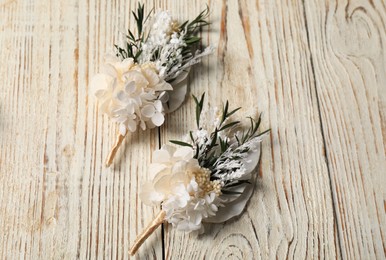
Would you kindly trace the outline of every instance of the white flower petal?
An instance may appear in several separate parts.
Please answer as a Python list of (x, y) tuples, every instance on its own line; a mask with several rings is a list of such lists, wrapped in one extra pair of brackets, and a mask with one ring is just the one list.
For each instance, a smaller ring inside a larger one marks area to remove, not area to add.
[(109, 107), (111, 102), (109, 101), (111, 100), (105, 100), (100, 103), (100, 108), (101, 112), (106, 114), (110, 114), (110, 112)]
[(140, 94), (140, 98), (146, 101), (153, 102), (156, 98), (157, 97), (153, 94), (155, 93), (149, 92), (144, 92)]
[(154, 86), (158, 84), (160, 80), (158, 76), (154, 71), (155, 70), (149, 69), (145, 69), (144, 68), (143, 73), (145, 76), (149, 83), (149, 85)]
[(140, 122), (140, 126), (142, 130), (146, 130), (146, 124), (142, 119)]
[[(126, 108), (126, 112), (130, 115), (134, 114), (135, 112), (135, 103), (130, 102), (130, 103), (127, 104)], [(129, 101), (133, 101), (131, 98)]]
[(128, 58), (124, 59), (121, 63), (123, 68), (130, 68), (134, 65), (134, 61), (133, 58)]
[(145, 116), (146, 117), (150, 118), (155, 115), (156, 110), (154, 106), (152, 105), (148, 105), (144, 106), (141, 110), (141, 114)]
[(115, 98), (124, 103), (127, 103), (129, 100), (129, 98), (127, 94), (123, 91), (119, 91), (116, 95)]
[[(153, 179), (153, 184), (156, 185), (156, 183), (160, 180), (165, 176), (170, 175), (170, 168), (169, 170), (166, 166), (166, 168), (157, 173)], [(170, 186), (169, 184), (171, 183), (167, 184)], [(170, 190), (169, 191), (170, 193)]]
[(147, 87), (149, 83), (142, 73), (138, 71), (132, 70), (130, 70), (123, 75), (126, 79), (126, 81), (135, 81), (136, 87), (139, 88), (145, 88)]
[(149, 169), (148, 171), (150, 176), (148, 176), (152, 179), (155, 179), (157, 174), (168, 168), (167, 166), (161, 163), (153, 163), (149, 165)]
[(115, 67), (111, 64), (104, 64), (101, 68), (101, 73), (102, 73), (109, 76), (113, 78), (117, 78), (118, 77), (118, 73)]
[(125, 92), (128, 92), (126, 93), (131, 94), (135, 92), (136, 88), (135, 82), (134, 81), (130, 81), (126, 83), (125, 88)]
[(119, 126), (119, 133), (123, 136), (125, 136), (127, 131), (127, 129), (125, 125), (126, 124), (121, 123)]
[(118, 74), (118, 75), (122, 75), (127, 72), (131, 69), (134, 63), (132, 58), (128, 58), (120, 62), (114, 63), (114, 66)]
[(97, 98), (101, 98), (105, 95), (106, 91), (102, 89), (100, 89), (94, 92), (96, 93), (94, 94)]
[(99, 73), (94, 76), (93, 77), (90, 83), (90, 93), (99, 97), (101, 96), (102, 92), (99, 91), (101, 90), (107, 90), (112, 83), (112, 77), (111, 77), (108, 75)]
[(135, 132), (137, 128), (137, 126), (136, 122), (132, 120), (128, 120), (127, 124), (127, 128), (132, 132)]
[(163, 106), (161, 101), (160, 100), (156, 100), (154, 103), (154, 105), (155, 109), (159, 112), (162, 112)]
[(155, 191), (152, 183), (148, 182), (143, 185), (141, 191), (139, 195), (141, 200), (146, 204), (148, 205), (152, 205), (160, 203), (164, 198), (164, 195), (161, 193)]
[(153, 90), (160, 91), (164, 91), (169, 90), (167, 91), (172, 91), (173, 89), (172, 85), (171, 85), (165, 81), (164, 81), (160, 83), (159, 83), (153, 87), (155, 89)]
[(185, 146), (184, 147), (180, 147), (174, 152), (173, 157), (178, 157), (182, 159), (183, 160), (188, 160), (192, 158), (193, 158), (194, 152), (192, 148)]
[(170, 154), (168, 150), (164, 149), (163, 150), (164, 146), (162, 149), (154, 151), (153, 154), (153, 162), (158, 163), (165, 163), (169, 161), (170, 159)]
[(165, 119), (163, 114), (157, 111), (152, 117), (151, 120), (155, 126), (160, 126), (164, 123), (164, 119)]
[(161, 148), (161, 150), (164, 150), (168, 152), (170, 156), (172, 156), (176, 150), (176, 147), (166, 144), (164, 144)]
[(158, 192), (166, 194), (168, 194), (172, 191), (170, 186), (171, 178), (173, 176), (169, 175), (162, 175), (164, 176), (160, 177), (156, 183), (154, 183), (154, 189)]
[(174, 164), (171, 170), (172, 173), (168, 173), (172, 176), (170, 182), (170, 186), (174, 187), (174, 186), (182, 184), (184, 184), (184, 186), (187, 186), (186, 189), (186, 190), (190, 189), (188, 187), (189, 187), (188, 183), (190, 182), (191, 178), (191, 176), (187, 175), (186, 172), (187, 166), (186, 168), (187, 163), (185, 162), (181, 162), (179, 165), (178, 162), (175, 164)]

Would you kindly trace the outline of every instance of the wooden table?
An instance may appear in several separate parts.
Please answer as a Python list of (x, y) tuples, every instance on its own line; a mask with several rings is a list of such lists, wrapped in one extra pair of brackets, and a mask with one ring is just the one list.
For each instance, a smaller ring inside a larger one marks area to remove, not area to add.
[[(192, 18), (208, 4), (211, 11), (209, 32), (202, 31), (203, 44), (216, 46), (216, 52), (193, 69), (188, 82), (191, 94), (208, 93), (207, 106), (213, 107), (228, 99), (233, 107), (243, 106), (242, 114), (246, 116), (263, 112), (262, 129), (272, 128), (269, 137), (264, 141), (262, 160), (255, 191), (243, 215), (234, 221), (206, 227), (206, 234), (198, 237), (177, 232), (167, 225), (157, 231), (144, 245), (137, 256), (141, 259), (265, 259), (301, 258), (385, 259), (386, 237), (386, 162), (385, 157), (386, 123), (386, 7), (384, 0), (364, 1), (169, 1), (144, 1), (146, 6), (171, 10), (180, 20)], [(142, 204), (137, 195), (142, 183), (148, 179), (147, 169), (154, 150), (171, 139), (180, 138), (189, 130), (194, 128), (194, 103), (190, 95), (179, 110), (167, 116), (165, 125), (159, 129), (138, 132), (128, 137), (113, 166), (106, 169), (103, 164), (117, 132), (117, 127), (98, 111), (96, 103), (89, 90), (90, 79), (98, 70), (105, 52), (112, 51), (112, 46), (133, 22), (130, 12), (136, 5), (136, 1), (24, 1), (0, 0), (0, 259), (127, 259), (129, 246), (158, 210)]]

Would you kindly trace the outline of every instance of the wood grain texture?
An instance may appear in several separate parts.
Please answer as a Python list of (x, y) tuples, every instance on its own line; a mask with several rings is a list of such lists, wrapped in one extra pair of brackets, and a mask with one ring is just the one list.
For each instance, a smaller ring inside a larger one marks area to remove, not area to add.
[(385, 159), (386, 113), (386, 6), (384, 1), (341, 1), (331, 1), (326, 4), (314, 4), (310, 2), (305, 5), (314, 74), (316, 83), (324, 137), (334, 200), (334, 205), (337, 215), (338, 230), (343, 258), (350, 259), (385, 259), (386, 249), (386, 163)]
[[(221, 106), (221, 101), (229, 100), (234, 107), (243, 106), (242, 114), (255, 116), (263, 112), (263, 129), (271, 128), (270, 137), (263, 143), (263, 157), (255, 192), (244, 214), (236, 220), (208, 228), (207, 234), (197, 239), (192, 236), (184, 235), (169, 228), (166, 233), (166, 257), (172, 259), (202, 259), (206, 257), (210, 259), (229, 259), (316, 258), (335, 258), (339, 256), (339, 247), (334, 230), (334, 221), (331, 192), (327, 167), (324, 157), (323, 142), (317, 105), (305, 24), (303, 7), (301, 2), (284, 5), (280, 3), (244, 1), (216, 1), (211, 3), (213, 25), (220, 24), (220, 32), (212, 31), (207, 44), (215, 44), (218, 52), (208, 60), (209, 73), (204, 67), (196, 68), (192, 76), (191, 91), (196, 95), (207, 91), (209, 104)], [(194, 127), (194, 121), (185, 122), (184, 118), (194, 118), (194, 107), (190, 101), (185, 108), (172, 114), (166, 124), (163, 140), (172, 139)], [(175, 133), (169, 129), (183, 130)]]
[[(121, 12), (133, 8), (137, 3), (100, 2), (56, 1), (43, 3), (19, 1), (1, 5), (1, 60), (8, 60), (9, 64), (1, 67), (1, 74), (4, 79), (1, 85), (1, 118), (0, 231), (0, 259), (61, 259), (128, 258), (129, 245), (141, 228), (155, 214), (152, 208), (143, 208), (137, 196), (139, 185), (147, 179), (147, 166), (151, 158), (151, 152), (158, 147), (157, 130), (137, 133), (126, 139), (126, 150), (120, 151), (118, 163), (112, 168), (106, 169), (103, 163), (115, 138), (117, 128), (98, 112), (94, 100), (89, 96), (88, 87), (90, 76), (96, 73), (106, 51), (112, 51), (113, 42), (118, 39), (117, 33), (127, 27), (130, 12)], [(162, 243), (146, 243), (139, 256), (162, 258)], [(161, 240), (160, 229), (152, 239)]]
[[(233, 107), (243, 106), (241, 114), (254, 116), (263, 111), (262, 129), (271, 128), (270, 136), (264, 141), (262, 160), (253, 195), (244, 214), (233, 221), (206, 227), (206, 233), (198, 237), (175, 231), (169, 224), (158, 230), (139, 251), (136, 259), (245, 259), (300, 258), (385, 259), (386, 241), (386, 163), (385, 154), (386, 118), (386, 9), (384, 1), (235, 1), (218, 0), (182, 1), (144, 1), (145, 6), (171, 10), (180, 20), (192, 18), (208, 4), (210, 8), (210, 32), (202, 31), (203, 44), (216, 46), (216, 52), (193, 69), (188, 82), (191, 94), (207, 93), (206, 107), (221, 107), (221, 102), (228, 99)], [(195, 114), (192, 98), (188, 97), (181, 108), (168, 116), (166, 123), (160, 130), (145, 131), (128, 136), (112, 168), (104, 168), (104, 160), (115, 138), (117, 128), (99, 113), (88, 88), (89, 79), (98, 71), (105, 52), (112, 51), (112, 46), (132, 22), (130, 12), (136, 5), (136, 1), (74, 1), (24, 1), (0, 0), (0, 178), (0, 259), (129, 259), (128, 251), (137, 234), (150, 222), (159, 209), (143, 206), (137, 195), (142, 183), (148, 179), (147, 168), (154, 150), (171, 139), (179, 139), (193, 127)]]

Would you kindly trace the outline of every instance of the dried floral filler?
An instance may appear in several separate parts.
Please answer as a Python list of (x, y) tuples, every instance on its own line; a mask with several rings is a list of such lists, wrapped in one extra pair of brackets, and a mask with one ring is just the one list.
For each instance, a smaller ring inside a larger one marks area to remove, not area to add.
[[(197, 130), (189, 132), (185, 141), (170, 141), (180, 147), (178, 148), (168, 145), (154, 152), (153, 161), (149, 168), (152, 180), (142, 186), (140, 197), (144, 204), (161, 207), (161, 211), (145, 230), (136, 240), (130, 251), (133, 256), (141, 245), (156, 228), (164, 222), (168, 222), (178, 230), (188, 232), (196, 231), (203, 232), (203, 223), (220, 223), (238, 215), (242, 212), (253, 191), (254, 172), (260, 159), (260, 153), (262, 138), (269, 130), (259, 133), (258, 129), (261, 121), (261, 116), (256, 120), (249, 118), (250, 122), (249, 128), (243, 131), (240, 121), (231, 121), (230, 117), (240, 109), (229, 110), (229, 102), (225, 104), (221, 113), (217, 117), (218, 111), (214, 111), (204, 114), (209, 118), (200, 121), (203, 107), (204, 94), (199, 101), (195, 96), (194, 98), (196, 105), (196, 118)], [(201, 126), (201, 121), (206, 123)]]
[(91, 88), (98, 100), (100, 111), (107, 115), (112, 121), (119, 124), (119, 131), (115, 143), (106, 160), (106, 166), (110, 166), (117, 151), (128, 131), (135, 132), (139, 127), (143, 130), (160, 126), (164, 123), (164, 116), (166, 112), (170, 112), (178, 108), (185, 99), (187, 88), (184, 82), (191, 66), (199, 62), (202, 57), (213, 52), (212, 47), (207, 47), (204, 51), (196, 50), (201, 39), (198, 34), (202, 27), (207, 26), (208, 8), (200, 13), (193, 21), (187, 21), (180, 23), (173, 18), (169, 11), (150, 12), (146, 17), (144, 13), (144, 5), (138, 4), (137, 11), (132, 13), (136, 22), (136, 36), (130, 29), (123, 44), (115, 45), (116, 55), (105, 55), (105, 64), (100, 68), (100, 73), (95, 75), (91, 82)]

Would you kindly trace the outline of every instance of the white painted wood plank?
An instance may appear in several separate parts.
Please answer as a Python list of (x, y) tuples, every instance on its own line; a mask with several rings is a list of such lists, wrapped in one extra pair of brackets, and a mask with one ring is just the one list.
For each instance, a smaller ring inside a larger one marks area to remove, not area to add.
[[(122, 11), (134, 7), (135, 3), (111, 3), (107, 1), (88, 2), (68, 1), (42, 2), (11, 2), (1, 6), (1, 26), (0, 43), (2, 47), (1, 60), (10, 62), (0, 68), (2, 80), (0, 91), (1, 95), (0, 124), (1, 133), (0, 210), (0, 259), (12, 259), (24, 257), (29, 259), (128, 258), (129, 242), (133, 240), (146, 220), (154, 214), (154, 210), (143, 207), (137, 197), (138, 187), (146, 178), (148, 165), (151, 157), (150, 151), (158, 147), (157, 130), (134, 134), (126, 140), (126, 149), (122, 149), (116, 164), (110, 169), (104, 168), (103, 162), (115, 138), (116, 128), (103, 115), (99, 114), (93, 98), (89, 97), (88, 84), (92, 75), (96, 73), (106, 51), (111, 51), (114, 40), (118, 39), (118, 31), (127, 28), (130, 13)], [(162, 258), (162, 244), (145, 243), (143, 252), (138, 255), (142, 258)], [(153, 238), (160, 240), (161, 230)]]
[(346, 2), (332, 1), (327, 4), (310, 2), (306, 4), (306, 12), (313, 61), (327, 153), (337, 217), (338, 229), (343, 259), (385, 259), (386, 227), (385, 203), (386, 199), (386, 158), (385, 154), (386, 110), (386, 9), (384, 1), (350, 1)]
[[(212, 1), (211, 6), (211, 32), (207, 42), (216, 46), (217, 50), (216, 55), (204, 60), (204, 66), (196, 68), (191, 77), (191, 94), (200, 95), (204, 90), (208, 95), (209, 106), (221, 106), (221, 101), (228, 99), (234, 107), (243, 106), (242, 114), (255, 116), (263, 112), (263, 129), (271, 128), (270, 138), (264, 141), (262, 163), (254, 194), (244, 214), (239, 218), (221, 225), (209, 227), (206, 234), (197, 238), (193, 235), (185, 235), (168, 227), (166, 234), (166, 259), (173, 259), (233, 259), (334, 258), (339, 257), (339, 250), (334, 231), (334, 221), (331, 192), (324, 152), (322, 135), (312, 71), (303, 6), (302, 2), (284, 3), (245, 1)], [(194, 103), (190, 97), (182, 109), (170, 115), (162, 132), (162, 141), (179, 138), (189, 130), (194, 128)]]
[[(217, 47), (216, 53), (194, 68), (189, 78), (190, 94), (207, 93), (209, 106), (221, 106), (221, 101), (229, 100), (234, 107), (242, 106), (244, 116), (264, 113), (262, 128), (271, 128), (271, 134), (264, 144), (263, 156), (255, 191), (245, 213), (239, 218), (226, 224), (208, 227), (205, 235), (197, 237), (177, 232), (165, 224), (164, 250), (160, 228), (141, 248), (137, 258), (161, 259), (163, 249), (167, 259), (278, 258), (362, 258), (381, 259), (385, 257), (386, 218), (385, 213), (385, 157), (386, 101), (385, 6), (382, 1), (337, 3), (328, 1), (282, 3), (269, 1), (164, 1), (144, 1), (148, 7), (170, 9), (180, 20), (195, 17), (208, 3), (211, 9), (209, 34), (203, 31), (204, 43)], [(157, 130), (141, 132), (128, 137), (112, 168), (104, 169), (103, 162), (114, 140), (117, 128), (98, 112), (94, 100), (89, 95), (88, 82), (103, 61), (103, 56), (119, 38), (118, 31), (124, 32), (132, 20), (130, 12), (136, 5), (136, 1), (37, 1), (25, 2), (0, 0), (0, 96), (0, 259), (25, 258), (29, 259), (120, 258), (127, 259), (130, 244), (158, 210), (143, 205), (137, 195), (141, 184), (148, 178), (147, 169), (153, 152), (159, 145)], [(195, 113), (192, 99), (188, 98), (181, 109), (169, 115), (166, 124), (161, 129), (161, 144), (180, 137), (194, 126)]]

